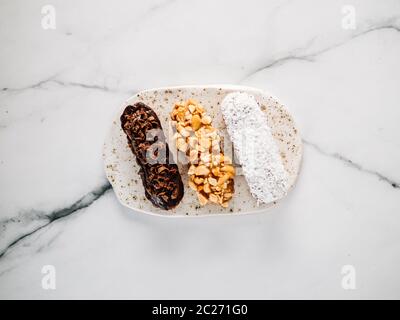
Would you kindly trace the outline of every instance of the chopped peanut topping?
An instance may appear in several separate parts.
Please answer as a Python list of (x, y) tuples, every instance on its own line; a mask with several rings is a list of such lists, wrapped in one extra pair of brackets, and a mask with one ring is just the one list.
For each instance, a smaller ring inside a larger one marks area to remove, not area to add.
[(218, 204), (225, 208), (228, 207), (228, 201), (232, 198), (234, 190), (234, 182), (235, 170), (230, 159), (220, 151), (221, 139), (216, 128), (211, 125), (212, 120), (210, 116), (206, 114), (204, 107), (191, 99), (184, 103), (176, 103), (171, 113), (171, 118), (177, 131), (174, 136), (178, 150), (186, 154), (190, 162), (190, 166), (188, 171), (189, 179), (189, 186), (197, 192), (198, 198), (201, 205), (205, 205), (209, 202)]

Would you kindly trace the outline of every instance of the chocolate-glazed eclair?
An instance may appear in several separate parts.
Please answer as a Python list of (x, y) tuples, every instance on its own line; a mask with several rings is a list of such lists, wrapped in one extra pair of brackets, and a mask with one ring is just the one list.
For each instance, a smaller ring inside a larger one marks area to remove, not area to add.
[(168, 210), (173, 208), (178, 205), (182, 198), (184, 193), (184, 189), (181, 177), (177, 166), (174, 162), (164, 135), (161, 124), (157, 115), (150, 107), (141, 102), (138, 102), (133, 105), (127, 106), (121, 116), (121, 126), (127, 137), (129, 146), (136, 157), (136, 160), (140, 167), (139, 173), (141, 177), (145, 191), (145, 196), (157, 207)]

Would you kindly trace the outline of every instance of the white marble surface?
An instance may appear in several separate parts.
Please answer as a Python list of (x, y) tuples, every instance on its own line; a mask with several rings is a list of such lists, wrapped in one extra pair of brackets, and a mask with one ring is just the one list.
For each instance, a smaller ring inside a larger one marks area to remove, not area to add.
[[(0, 4), (0, 228), (0, 298), (344, 298), (400, 298), (400, 31), (400, 1), (248, 1), (20, 1), (3, 0)], [(110, 120), (119, 104), (138, 90), (150, 87), (198, 83), (222, 83), (241, 84), (266, 89), (282, 100), (292, 112), (302, 133), (305, 144), (303, 167), (297, 186), (284, 202), (264, 214), (192, 219), (167, 219), (136, 213), (120, 205), (110, 188), (102, 169), (101, 148)], [(51, 3), (56, 9), (56, 30), (42, 30), (41, 7)], [(44, 290), (41, 285), (43, 264), (56, 267), (56, 290)], [(343, 265), (353, 265), (356, 271), (356, 290), (344, 290), (341, 285)], [(356, 29), (342, 28), (342, 5), (353, 5), (356, 11)]]

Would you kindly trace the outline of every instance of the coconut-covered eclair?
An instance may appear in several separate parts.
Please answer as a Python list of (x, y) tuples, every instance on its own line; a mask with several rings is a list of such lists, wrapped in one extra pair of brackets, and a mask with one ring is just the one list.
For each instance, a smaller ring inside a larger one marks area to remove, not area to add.
[(288, 187), (288, 174), (285, 169), (277, 146), (267, 122), (266, 116), (260, 108), (254, 97), (248, 94), (240, 92), (234, 92), (226, 96), (221, 105), (222, 114), (229, 134), (234, 147), (235, 154), (242, 167), (245, 177), (250, 189), (251, 194), (258, 200), (263, 203), (269, 203), (281, 198), (286, 194)]

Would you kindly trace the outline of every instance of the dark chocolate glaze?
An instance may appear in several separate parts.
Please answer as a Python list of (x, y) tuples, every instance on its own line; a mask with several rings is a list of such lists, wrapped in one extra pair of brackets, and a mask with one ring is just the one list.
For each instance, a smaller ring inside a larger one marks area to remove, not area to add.
[(139, 174), (141, 177), (145, 191), (145, 196), (157, 207), (167, 210), (174, 208), (182, 200), (184, 193), (184, 188), (180, 174), (177, 165), (173, 162), (173, 158), (171, 154), (163, 132), (161, 124), (157, 115), (150, 107), (141, 102), (138, 102), (133, 105), (127, 106), (121, 116), (121, 126), (127, 137), (129, 146), (136, 157), (136, 160), (140, 167)]

